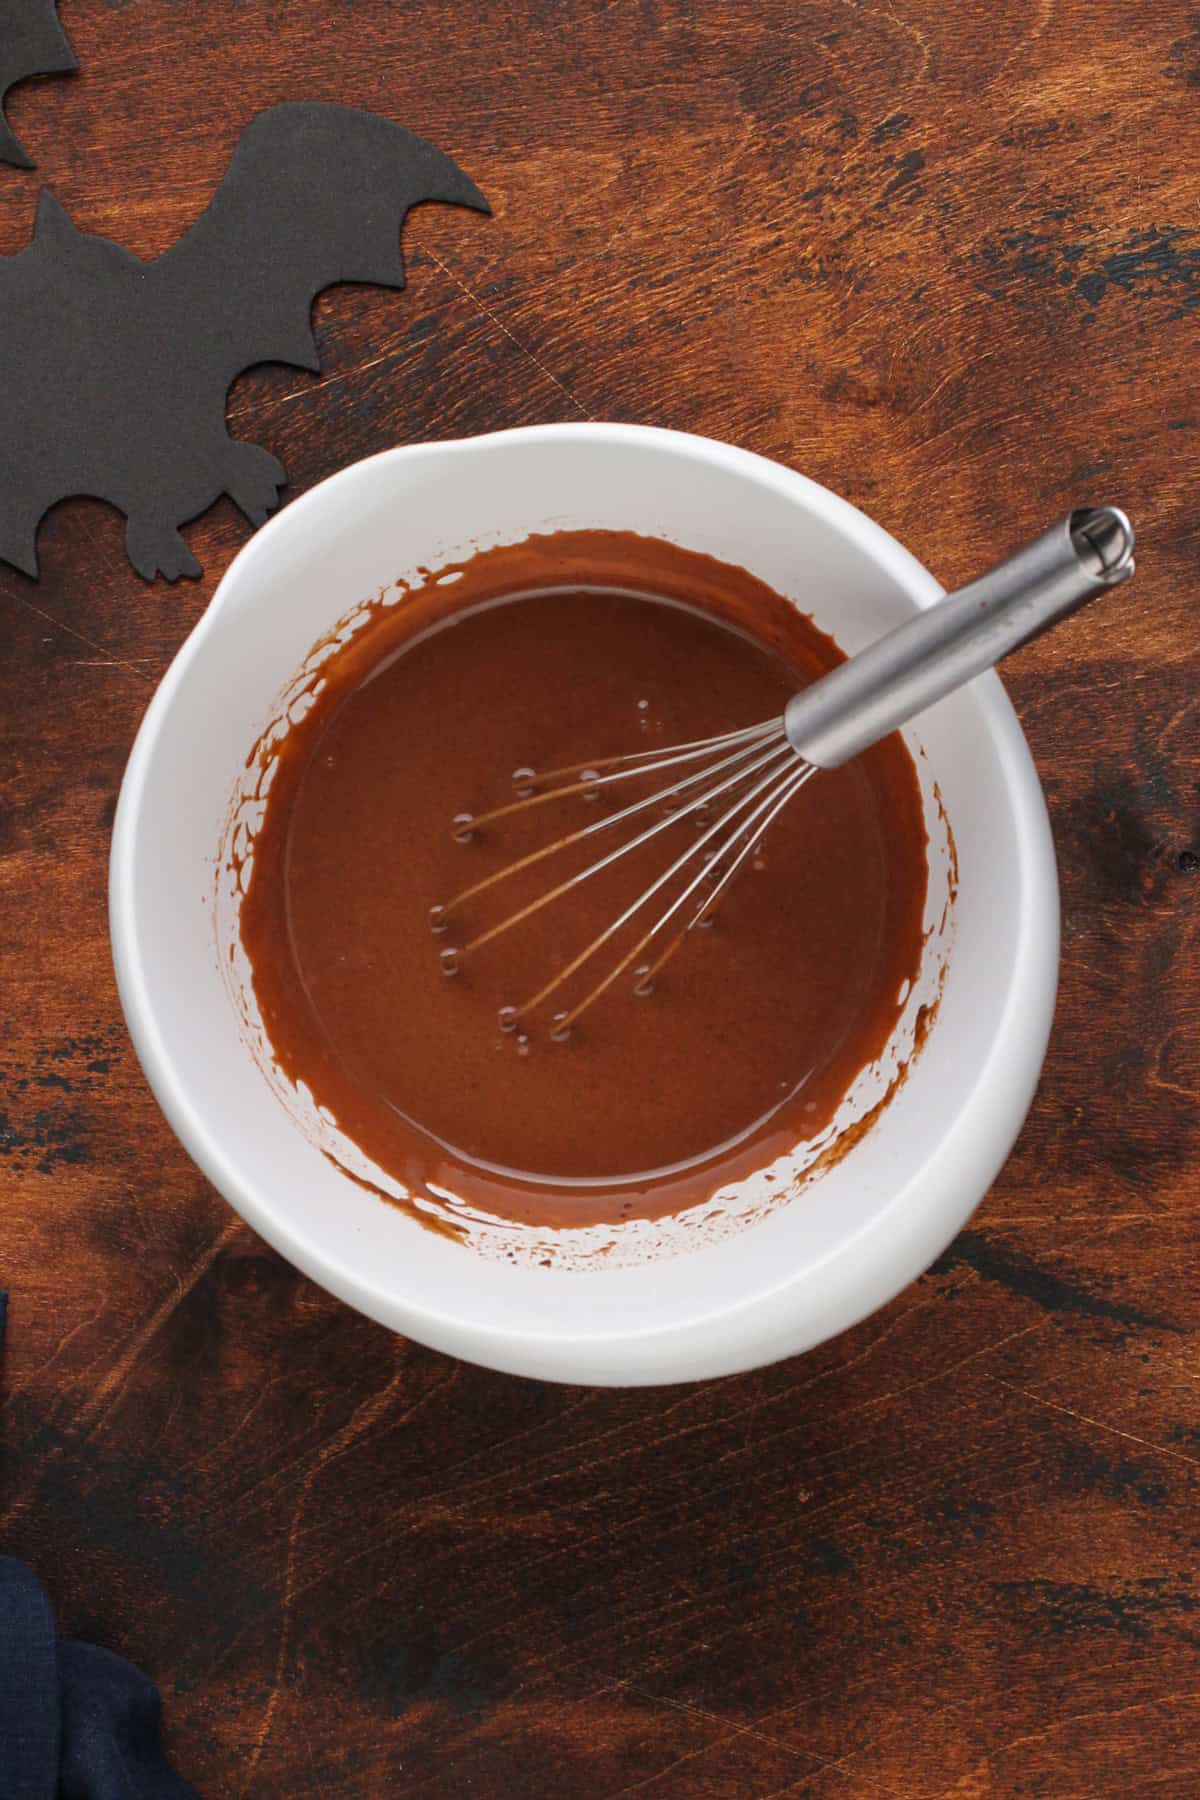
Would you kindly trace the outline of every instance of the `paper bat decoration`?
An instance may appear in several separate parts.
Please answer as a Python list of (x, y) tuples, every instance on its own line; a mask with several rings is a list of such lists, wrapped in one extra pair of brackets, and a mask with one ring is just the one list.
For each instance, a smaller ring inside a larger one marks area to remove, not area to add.
[(30, 76), (74, 71), (77, 63), (66, 35), (57, 17), (55, 0), (0, 0), (0, 160), (21, 168), (33, 167), (8, 125), (3, 109), (5, 95), (16, 83)]
[(317, 372), (321, 366), (311, 328), (312, 301), (323, 288), (350, 280), (400, 289), (405, 280), (399, 237), (406, 211), (418, 202), (437, 201), (490, 211), (478, 188), (435, 146), (381, 117), (335, 104), (286, 104), (259, 114), (246, 129), (214, 199), (197, 223), (161, 257), (146, 264), (111, 240), (81, 233), (47, 190), (41, 195), (32, 242), (0, 265), (0, 558), (36, 577), (36, 531), (46, 508), (71, 495), (93, 495), (109, 501), (127, 517), (126, 551), (143, 578), (197, 576), (202, 571), (178, 530), (226, 492), (256, 526), (275, 508), (286, 471), (264, 448), (230, 438), (225, 421), (226, 392), (238, 374), (254, 364), (276, 360)]

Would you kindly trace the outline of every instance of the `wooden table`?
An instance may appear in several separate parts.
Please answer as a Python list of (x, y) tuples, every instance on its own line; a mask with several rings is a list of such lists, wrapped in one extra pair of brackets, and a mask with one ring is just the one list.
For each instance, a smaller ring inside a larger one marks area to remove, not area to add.
[(0, 1542), (44, 1574), (66, 1631), (120, 1648), (161, 1682), (173, 1755), (204, 1796), (612, 1798), (1200, 1795), (1197, 1328), (1200, 1324), (1200, 661), (1197, 621), (1200, 256), (1200, 26), (1185, 0), (1015, 0), (1005, 9), (938, 0), (577, 0), (463, 8), (442, 0), (62, 2), (83, 73), (16, 89), (9, 111), (39, 170), (0, 175), (0, 253), (22, 249), (45, 181), (83, 227), (156, 255), (202, 210), (247, 119), (285, 98), (330, 97), (378, 109), (437, 139), (491, 195), (495, 221), (428, 207), (410, 221), (408, 293), (340, 289), (318, 306), (323, 372), (257, 371), (231, 393), (231, 427), (280, 453), (299, 492), (350, 460), (399, 442), (552, 419), (627, 418), (714, 434), (801, 468), (872, 512), (949, 585), (1084, 497), (1124, 502), (1142, 537), (1135, 587), (1014, 660), (1007, 680), (1045, 779), (1061, 859), (1065, 939), (1059, 1015), (1041, 1089), (1018, 1148), (977, 1218), (932, 1272), (863, 1326), (811, 1355), (738, 1379), (652, 1394), (573, 1390), (486, 1374), (390, 1336), (311, 1286), (243, 1227), (193, 1168), (151, 1101), (124, 1032), (106, 946), (105, 865), (118, 782), (143, 706), (248, 529), (226, 502), (188, 532), (207, 573), (198, 585), (144, 587), (123, 560), (121, 520), (93, 502), (61, 507), (41, 531), (42, 582), (0, 569), (0, 1274), (13, 1293), (4, 1414)]

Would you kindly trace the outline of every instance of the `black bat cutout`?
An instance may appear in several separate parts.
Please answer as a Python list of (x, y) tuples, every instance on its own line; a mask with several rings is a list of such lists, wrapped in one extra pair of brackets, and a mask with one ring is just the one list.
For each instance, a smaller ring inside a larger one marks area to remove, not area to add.
[(7, 92), (20, 81), (34, 75), (72, 72), (78, 65), (67, 37), (57, 17), (55, 0), (0, 0), (0, 161), (28, 169), (34, 166), (12, 132), (4, 115), (3, 104)]
[(70, 495), (107, 499), (127, 517), (126, 547), (133, 566), (146, 580), (202, 573), (179, 530), (226, 492), (256, 526), (275, 508), (286, 471), (265, 448), (229, 437), (225, 401), (235, 376), (258, 362), (285, 362), (317, 372), (321, 366), (311, 327), (312, 301), (326, 287), (351, 280), (400, 289), (405, 283), (399, 231), (410, 206), (432, 200), (490, 211), (484, 197), (453, 162), (430, 143), (381, 117), (337, 104), (283, 104), (251, 120), (208, 210), (172, 248), (148, 264), (109, 239), (80, 233), (48, 190), (42, 192), (33, 239), (24, 251), (0, 261), (0, 437), (7, 465), (0, 487), (0, 558), (36, 577), (36, 533), (46, 509)]

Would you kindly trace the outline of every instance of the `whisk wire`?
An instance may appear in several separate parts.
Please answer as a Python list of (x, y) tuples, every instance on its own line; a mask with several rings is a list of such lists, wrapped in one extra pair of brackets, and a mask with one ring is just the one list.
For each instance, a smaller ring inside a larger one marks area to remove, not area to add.
[[(484, 828), (513, 815), (554, 800), (585, 793), (591, 796), (606, 786), (700, 760), (716, 748), (736, 750), (739, 744), (746, 755), (768, 740), (785, 738), (781, 720), (773, 720), (740, 731), (661, 749), (634, 752), (542, 772), (529, 771), (525, 784), (539, 789), (470, 819), (470, 830)], [(618, 814), (596, 823), (587, 829), (595, 830), (626, 815)], [(713, 770), (705, 770), (685, 779), (683, 786), (702, 779)], [(663, 796), (656, 794), (638, 803), (639, 808), (655, 804)], [(544, 786), (580, 774), (581, 779), (568, 785)]]
[[(676, 858), (604, 931), (529, 999), (509, 1012), (509, 1017), (517, 1020), (538, 1007), (628, 924), (657, 893), (670, 883), (718, 834), (726, 830), (739, 813), (769, 789), (775, 789), (788, 762), (794, 763), (794, 752), (786, 745), (762, 761), (773, 763), (748, 792), (741, 795)], [(612, 983), (677, 910), (678, 901), (591, 994), (557, 1023), (561, 1032)], [(729, 788), (737, 778), (729, 778), (700, 802), (695, 802), (643, 835), (643, 840)], [(695, 891), (712, 867), (708, 861), (685, 891), (685, 895)], [(557, 892), (564, 892), (585, 877), (564, 883)], [(765, 808), (760, 807), (750, 814), (751, 821)], [(533, 902), (534, 909), (544, 902)], [(597, 864), (584, 875), (593, 873)]]
[[(585, 868), (476, 936), (463, 946), (462, 954), (476, 950), (602, 870), (609, 867), (668, 828), (696, 812), (769, 765), (779, 765), (795, 757), (781, 733), (780, 741), (764, 751), (755, 743), (748, 761), (745, 747), (707, 771), (709, 778), (734, 764), (738, 765), (714, 786), (709, 787)], [(667, 800), (699, 779), (691, 776), (664, 793), (660, 791), (523, 857), (459, 893), (438, 912), (440, 924), (470, 899), (524, 868), (529, 868), (549, 856)], [(697, 839), (692, 848), (697, 849), (705, 839)]]
[[(745, 844), (694, 913), (643, 976), (643, 982), (651, 983), (693, 928), (706, 916), (775, 817), (816, 771), (812, 765), (803, 764), (797, 769), (771, 775), (772, 790), (734, 830), (713, 857), (691, 880), (660, 917), (593, 989), (557, 1022), (560, 1034), (571, 1026), (629, 968), (703, 884), (735, 843), (744, 836)], [(610, 937), (626, 923), (685, 865), (693, 852), (687, 852), (634, 902), (620, 921), (599, 936), (565, 972), (513, 1015), (531, 1010)], [(736, 804), (712, 827), (714, 832), (725, 826), (738, 810)]]
[[(618, 779), (627, 767), (633, 772), (644, 773), (647, 767), (664, 766), (695, 759), (714, 749), (728, 749), (743, 741), (779, 735), (783, 729), (781, 719), (771, 719), (749, 727), (668, 746), (650, 747), (639, 751), (625, 752), (540, 772), (531, 771), (527, 779), (532, 786), (588, 771), (614, 770), (618, 772), (600, 779), (608, 780)], [(642, 765), (636, 771), (632, 765)]]
[[(746, 836), (746, 841), (729, 866), (724, 870), (712, 891), (705, 899), (685, 928), (685, 933), (699, 923), (706, 913), (710, 912), (719, 897), (760, 842), (763, 835), (793, 796), (803, 788), (816, 772), (815, 765), (803, 763), (797, 770), (785, 777), (776, 796), (769, 796), (760, 812), (765, 810), (766, 816), (755, 831)], [(739, 827), (730, 840), (730, 845), (744, 834), (745, 827)], [(650, 973), (655, 974), (665, 960), (663, 956)], [(722, 848), (721, 856), (725, 854), (728, 845)]]

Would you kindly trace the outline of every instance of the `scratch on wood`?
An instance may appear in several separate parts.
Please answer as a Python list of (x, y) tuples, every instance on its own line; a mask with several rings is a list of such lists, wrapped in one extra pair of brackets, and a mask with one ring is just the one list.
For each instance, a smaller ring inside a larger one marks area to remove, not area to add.
[(866, 18), (875, 18), (887, 21), (916, 47), (920, 64), (903, 89), (898, 90), (897, 99), (905, 99), (924, 81), (931, 58), (931, 51), (928, 39), (911, 21), (901, 18), (886, 8), (865, 6), (858, 0), (839, 0), (842, 5)]
[[(1134, 1713), (1165, 1706), (1173, 1706), (1200, 1699), (1200, 1688), (1159, 1695), (1121, 1707), (1108, 1706), (1071, 1715), (1054, 1721), (1037, 1732), (1026, 1734), (1004, 1743), (988, 1754), (989, 1763), (1014, 1750), (1043, 1741), (1048, 1737), (1072, 1725), (1087, 1723), (1099, 1719), (1107, 1724), (1113, 1720)], [(943, 1794), (948, 1795), (953, 1791), (946, 1789)]]
[(754, 1738), (776, 1749), (810, 1762), (819, 1770), (828, 1766), (827, 1760), (814, 1752), (792, 1746), (781, 1739), (754, 1726), (740, 1725), (720, 1714), (668, 1696), (654, 1694), (634, 1680), (619, 1680), (616, 1685), (624, 1691), (635, 1694), (652, 1703), (719, 1726), (729, 1735), (722, 1742), (739, 1735)]
[(1200, 1461), (1181, 1452), (1146, 1439), (1103, 1421), (1082, 1413), (997, 1377), (990, 1377), (995, 1383), (1023, 1397), (1037, 1405), (1054, 1411), (1136, 1444), (1154, 1453), (1180, 1461), (1194, 1468), (1200, 1468)]
[[(404, 348), (407, 336), (407, 327), (395, 330), (378, 352), (344, 369), (337, 369), (320, 380), (302, 379), (287, 392), (279, 396), (276, 404), (283, 406), (302, 398), (309, 398), (327, 388), (355, 378), (389, 360)], [(257, 405), (246, 404), (231, 408), (227, 411), (227, 420), (234, 422), (243, 417), (257, 417), (260, 409)]]
[(103, 660), (102, 665), (121, 669), (148, 685), (153, 685), (153, 678), (132, 663), (112, 655), (106, 648), (74, 627), (46, 612), (31, 601), (22, 593), (10, 593), (8, 597), (56, 630), (72, 636), (89, 648), (97, 651)]
[(25, 1379), (10, 1386), (8, 1395), (10, 1402), (31, 1388), (35, 1382), (40, 1383), (77, 1335), (99, 1321), (107, 1307), (108, 1295), (106, 1291), (100, 1295), (99, 1305), (93, 1313), (70, 1328), (59, 1341), (50, 1355), (29, 1371)]
[(1003, 77), (1014, 62), (1027, 54), (1048, 29), (1054, 16), (1056, 0), (1035, 0), (1034, 17), (1030, 30), (1015, 41), (1006, 53), (989, 85), (993, 85)]
[(174, 1291), (164, 1299), (141, 1328), (129, 1341), (121, 1354), (76, 1416), (76, 1422), (86, 1433), (99, 1426), (120, 1397), (120, 1390), (150, 1344), (173, 1314), (192, 1291), (231, 1240), (245, 1228), (241, 1219), (235, 1214), (177, 1281)]
[(592, 421), (595, 417), (575, 396), (567, 386), (546, 364), (540, 357), (519, 339), (491, 308), (486, 305), (442, 258), (425, 246), (421, 251), (452, 280), (477, 309), (480, 314), (487, 319), (558, 389), (583, 418)]
[(360, 1404), (344, 1425), (314, 1459), (301, 1485), (288, 1534), (281, 1611), (279, 1643), (272, 1686), (248, 1763), (244, 1782), (239, 1792), (239, 1800), (252, 1790), (255, 1773), (270, 1735), (285, 1675), (290, 1638), (297, 1543), (301, 1522), (312, 1488), (322, 1472), (343, 1455), (373, 1426), (403, 1385), (404, 1369), (396, 1369), (383, 1389)]

